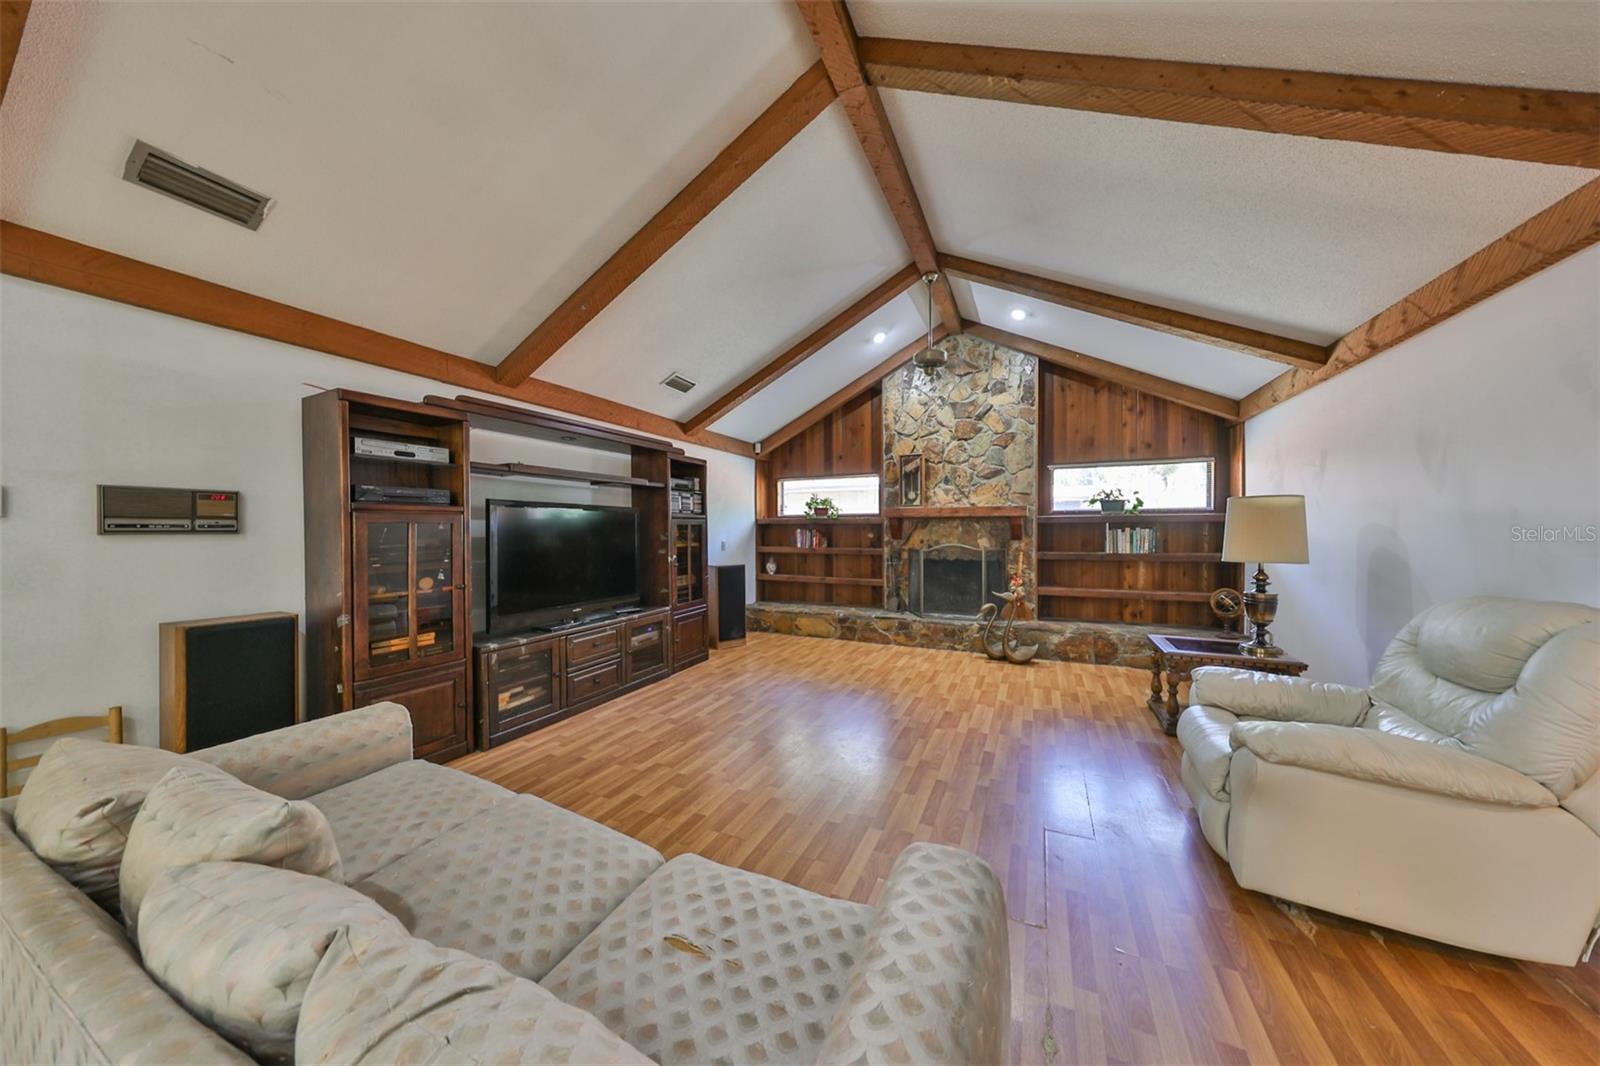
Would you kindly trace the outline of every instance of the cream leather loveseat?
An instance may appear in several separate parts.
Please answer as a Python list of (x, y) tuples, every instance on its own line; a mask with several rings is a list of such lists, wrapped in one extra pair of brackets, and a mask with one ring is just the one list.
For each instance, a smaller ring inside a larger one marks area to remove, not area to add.
[(1228, 862), (1242, 887), (1455, 945), (1535, 961), (1572, 964), (1580, 957), (1600, 915), (1600, 626), (1595, 608), (1480, 596), (1436, 605), (1409, 622), (1384, 653), (1367, 690), (1219, 667), (1194, 671), (1190, 703), (1178, 722), (1183, 778), (1207, 840)]
[[(412, 759), (411, 717), (399, 704), (379, 704), (185, 756), (71, 740), (47, 754), (21, 794), (0, 806), (0, 1063), (223, 1063), (267, 1059), (327, 1063), (458, 1062), (801, 1063), (1005, 1061), (1009, 1016), (1007, 926), (1001, 886), (981, 859), (958, 849), (924, 843), (908, 846), (886, 877), (877, 906), (835, 899), (686, 853), (667, 861), (651, 847), (574, 813), (451, 769)], [(249, 840), (234, 810), (264, 811), (263, 857), (237, 862)], [(130, 914), (131, 865), (168, 857)], [(213, 831), (235, 861), (193, 859)], [(325, 832), (332, 840), (312, 877), (302, 860)], [(290, 1042), (273, 1055), (260, 1052), (267, 1038)]]

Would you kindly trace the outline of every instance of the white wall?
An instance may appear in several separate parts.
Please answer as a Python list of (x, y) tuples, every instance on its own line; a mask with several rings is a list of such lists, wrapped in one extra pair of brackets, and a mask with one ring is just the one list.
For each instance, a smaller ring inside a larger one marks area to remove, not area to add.
[[(0, 481), (5, 487), (5, 515), (0, 520), (0, 723), (15, 728), (43, 719), (123, 704), (129, 717), (131, 742), (157, 743), (158, 622), (260, 611), (304, 611), (300, 428), (300, 400), (319, 387), (348, 387), (405, 399), (462, 391), (447, 385), (9, 277), (0, 278)], [(235, 536), (96, 536), (95, 486), (100, 483), (240, 489), (244, 532)], [(754, 574), (754, 461), (690, 445), (685, 450), (708, 459), (711, 561), (743, 564)], [(503, 440), (484, 439), (481, 458), (539, 460)]]
[(1576, 255), (1375, 358), (1260, 415), (1246, 424), (1247, 492), (1305, 494), (1312, 562), (1268, 568), (1282, 600), (1274, 635), (1320, 679), (1364, 684), (1387, 643), (1405, 622), (1428, 605), (1473, 593), (1600, 604), (1600, 458), (1600, 247)]

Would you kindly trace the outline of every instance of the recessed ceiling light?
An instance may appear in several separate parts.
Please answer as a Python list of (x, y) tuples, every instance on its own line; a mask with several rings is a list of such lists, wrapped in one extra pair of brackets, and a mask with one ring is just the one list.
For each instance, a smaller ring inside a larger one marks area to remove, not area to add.
[(1024, 308), (1013, 308), (1010, 312), (1010, 317), (1015, 321), (1021, 321), (1027, 318), (1027, 312)]
[(875, 344), (882, 344), (887, 338), (887, 333), (881, 330), (874, 333), (872, 337), (872, 342)]

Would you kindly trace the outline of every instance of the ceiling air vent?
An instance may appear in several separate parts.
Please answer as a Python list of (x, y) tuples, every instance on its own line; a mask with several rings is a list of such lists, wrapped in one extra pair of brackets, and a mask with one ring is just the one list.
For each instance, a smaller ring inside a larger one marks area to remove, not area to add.
[(687, 378), (680, 373), (674, 372), (660, 383), (681, 393), (687, 393), (695, 387), (696, 383)]
[(142, 141), (137, 141), (125, 165), (124, 178), (133, 183), (163, 194), (252, 230), (259, 228), (271, 203), (270, 198), (203, 169), (184, 162)]

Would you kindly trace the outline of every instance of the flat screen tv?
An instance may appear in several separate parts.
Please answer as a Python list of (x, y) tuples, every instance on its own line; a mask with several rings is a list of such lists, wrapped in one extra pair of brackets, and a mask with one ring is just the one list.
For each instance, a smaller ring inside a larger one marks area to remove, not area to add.
[(489, 590), (487, 621), (489, 633), (499, 634), (543, 626), (639, 601), (638, 512), (632, 508), (487, 499), (486, 504), (487, 575)]

